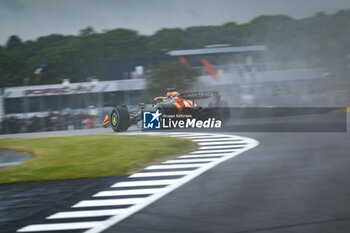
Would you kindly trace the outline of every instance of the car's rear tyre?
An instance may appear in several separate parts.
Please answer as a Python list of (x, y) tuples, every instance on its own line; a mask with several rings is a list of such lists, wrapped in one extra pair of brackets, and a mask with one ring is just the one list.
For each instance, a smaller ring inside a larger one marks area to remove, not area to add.
[(120, 106), (113, 108), (113, 109), (110, 116), (110, 122), (112, 129), (116, 132), (122, 132), (127, 130), (130, 126), (130, 116), (127, 108), (125, 107)]

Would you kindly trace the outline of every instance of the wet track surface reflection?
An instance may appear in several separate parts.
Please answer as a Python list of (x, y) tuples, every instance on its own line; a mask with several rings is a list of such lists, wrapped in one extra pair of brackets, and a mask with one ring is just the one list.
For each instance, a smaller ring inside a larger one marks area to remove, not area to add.
[(106, 178), (82, 179), (74, 180), (33, 182), (5, 185), (0, 185), (0, 232), (5, 233), (16, 232), (16, 230), (25, 225), (31, 224), (35, 220), (44, 219), (48, 216), (55, 213), (59, 210), (69, 209), (69, 206), (74, 204), (83, 198), (89, 198), (96, 192), (102, 189), (105, 189), (119, 180), (122, 180), (126, 177), (108, 177)]

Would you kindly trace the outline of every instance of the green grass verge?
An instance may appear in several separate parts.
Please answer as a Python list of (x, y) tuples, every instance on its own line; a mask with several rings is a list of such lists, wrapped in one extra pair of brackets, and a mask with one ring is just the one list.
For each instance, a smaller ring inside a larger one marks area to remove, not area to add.
[(132, 135), (87, 135), (83, 136), (54, 137), (42, 138), (26, 138), (0, 139), (0, 148), (32, 153), (34, 158), (17, 165), (0, 170), (0, 184), (33, 181), (68, 179), (125, 175), (130, 174), (150, 164), (159, 162), (175, 155), (193, 150), (196, 146), (195, 142), (185, 139), (163, 137)]

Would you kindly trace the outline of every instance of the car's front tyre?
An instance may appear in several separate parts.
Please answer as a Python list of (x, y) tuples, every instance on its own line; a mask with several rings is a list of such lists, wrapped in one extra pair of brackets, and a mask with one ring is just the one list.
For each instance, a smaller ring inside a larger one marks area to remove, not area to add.
[(110, 122), (112, 129), (116, 132), (122, 132), (127, 130), (130, 126), (130, 116), (127, 108), (125, 107), (120, 106), (113, 108), (113, 109), (110, 116)]

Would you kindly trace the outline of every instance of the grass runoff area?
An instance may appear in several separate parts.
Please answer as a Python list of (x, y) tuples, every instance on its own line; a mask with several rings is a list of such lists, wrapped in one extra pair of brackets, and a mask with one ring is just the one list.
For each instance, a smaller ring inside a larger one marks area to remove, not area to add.
[(178, 155), (195, 149), (197, 144), (187, 139), (153, 136), (131, 135), (85, 135), (83, 136), (51, 137), (43, 138), (22, 138), (0, 139), (0, 149), (9, 149), (33, 154), (33, 158), (23, 162), (20, 164), (0, 170), (0, 184), (34, 181), (70, 179), (113, 176), (126, 175), (133, 173), (150, 164), (158, 163), (163, 160), (167, 159), (171, 156)]

